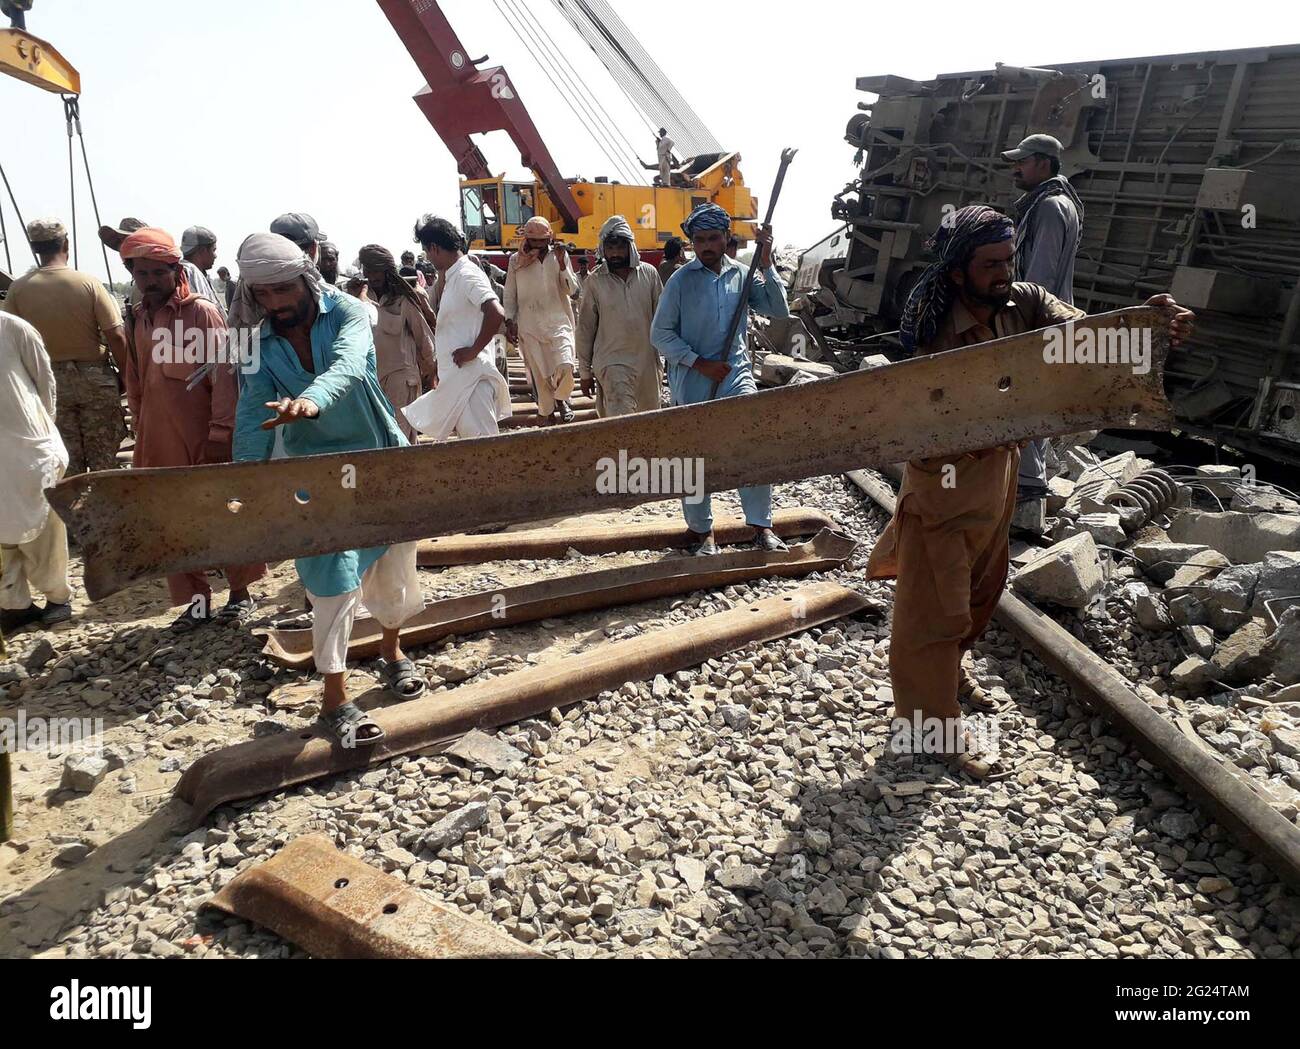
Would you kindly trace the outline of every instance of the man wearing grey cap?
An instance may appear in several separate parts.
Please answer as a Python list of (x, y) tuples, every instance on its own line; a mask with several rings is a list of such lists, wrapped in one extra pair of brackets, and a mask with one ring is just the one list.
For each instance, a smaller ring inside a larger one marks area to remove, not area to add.
[(125, 434), (118, 380), (105, 353), (105, 346), (119, 364), (127, 359), (128, 347), (119, 306), (97, 278), (68, 267), (69, 244), (66, 228), (55, 218), (31, 221), (26, 233), (38, 260), (38, 268), (14, 281), (3, 304), (4, 310), (28, 322), (39, 331), (54, 370), (57, 388), (56, 424), (68, 452), (67, 474), (115, 469), (117, 453)]
[[(1024, 139), (1015, 149), (1001, 153), (1002, 159), (1012, 164), (1014, 186), (1024, 192), (1012, 207), (1017, 230), (1014, 243), (1016, 280), (1039, 285), (1066, 304), (1073, 305), (1074, 260), (1080, 243), (1083, 203), (1069, 181), (1060, 174), (1061, 142), (1048, 134), (1033, 134)], [(1047, 439), (1031, 441), (1022, 451), (1019, 478), (1019, 500), (1028, 506), (1018, 515), (1017, 526), (1041, 533), (1039, 508), (1047, 490)]]
[(222, 299), (218, 294), (208, 274), (217, 256), (216, 250), (217, 240), (216, 236), (210, 229), (200, 226), (193, 226), (186, 229), (183, 233), (180, 247), (184, 262), (190, 264), (186, 269), (192, 292), (210, 300), (225, 312)]
[(311, 259), (314, 264), (319, 264), (319, 247), (329, 239), (321, 230), (313, 217), (305, 213), (284, 213), (271, 222), (270, 232), (283, 236), (299, 246)]

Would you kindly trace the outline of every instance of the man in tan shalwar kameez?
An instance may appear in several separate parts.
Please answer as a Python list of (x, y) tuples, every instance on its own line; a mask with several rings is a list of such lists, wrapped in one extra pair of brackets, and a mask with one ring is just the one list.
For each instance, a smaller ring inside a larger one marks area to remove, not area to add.
[[(961, 659), (988, 626), (1005, 585), (1009, 568), (1009, 526), (1014, 512), (1020, 451), (1016, 445), (907, 462), (894, 517), (876, 545), (868, 563), (869, 578), (897, 577), (890, 644), (890, 672), (897, 719), (905, 719), (915, 731), (922, 719), (943, 719), (944, 759), (978, 779), (1000, 770), (995, 763), (975, 757), (971, 738), (960, 721)], [(902, 342), (917, 354), (936, 353), (1026, 332), (1086, 315), (1035, 284), (1013, 283), (1014, 227), (1010, 219), (989, 207), (973, 204), (955, 213), (930, 242), (940, 259), (918, 280), (900, 322)], [(1190, 333), (1191, 312), (1178, 309), (1170, 326), (1173, 345)], [(1146, 305), (1175, 307), (1172, 297), (1157, 294)]]
[(659, 409), (662, 381), (659, 356), (651, 341), (650, 331), (662, 288), (656, 268), (640, 261), (632, 229), (622, 216), (613, 215), (600, 230), (600, 263), (583, 286), (577, 333), (577, 353), (583, 394), (596, 397), (598, 415), (603, 418)]
[(393, 255), (381, 246), (373, 244), (360, 248), (359, 261), (378, 315), (373, 331), (377, 363), (377, 372), (381, 389), (396, 411), (396, 416), (403, 433), (413, 445), (418, 442), (418, 433), (401, 410), (421, 396), (424, 383), (432, 383), (437, 371), (433, 334), (431, 329), (432, 311), (423, 292), (410, 286), (400, 274)]
[(539, 216), (529, 220), (523, 228), (524, 246), (511, 257), (507, 273), (504, 304), (508, 338), (519, 345), (536, 394), (539, 414), (550, 419), (558, 412), (562, 422), (571, 422), (575, 414), (568, 402), (574, 388), (575, 342), (574, 320), (571, 296), (578, 290), (579, 285), (563, 248), (555, 249), (550, 224)]

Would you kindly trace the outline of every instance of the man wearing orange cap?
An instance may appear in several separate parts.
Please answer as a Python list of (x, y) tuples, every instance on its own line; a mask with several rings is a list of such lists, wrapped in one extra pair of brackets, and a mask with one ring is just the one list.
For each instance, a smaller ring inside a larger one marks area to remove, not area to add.
[(558, 412), (562, 422), (571, 422), (575, 415), (568, 401), (574, 388), (575, 346), (575, 326), (572, 297), (581, 287), (568, 263), (567, 251), (553, 248), (553, 233), (548, 221), (536, 215), (523, 227), (524, 245), (510, 260), (506, 280), (504, 305), (508, 338), (519, 345), (537, 397), (538, 413), (549, 420)]
[[(225, 318), (217, 305), (191, 290), (178, 246), (166, 231), (145, 227), (127, 236), (119, 250), (140, 298), (134, 313), (133, 354), (123, 374), (136, 435), (133, 463), (135, 467), (185, 467), (229, 462), (238, 390), (236, 367), (227, 359)], [(227, 605), (215, 616), (211, 610), (211, 591), (204, 572), (180, 573), (167, 578), (172, 604), (189, 606), (173, 625), (175, 632), (188, 632), (212, 618), (242, 624), (251, 619), (256, 607), (247, 587), (266, 573), (263, 563), (227, 567), (224, 571), (231, 589)]]

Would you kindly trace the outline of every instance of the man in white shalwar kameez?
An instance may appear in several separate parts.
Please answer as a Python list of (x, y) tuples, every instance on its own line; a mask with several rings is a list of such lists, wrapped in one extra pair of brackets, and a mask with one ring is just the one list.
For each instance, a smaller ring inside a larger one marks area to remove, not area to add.
[[(0, 559), (4, 566), (0, 582), (0, 624), (6, 634), (35, 621), (47, 625), (71, 618), (67, 539), (65, 524), (50, 508), (43, 491), (60, 480), (70, 459), (56, 424), (56, 383), (50, 360), (37, 329), (14, 315), (0, 313), (0, 477), (4, 478), (4, 498), (0, 500)], [(43, 609), (32, 603), (32, 587), (42, 592), (47, 600)]]
[(523, 228), (524, 246), (511, 257), (507, 273), (504, 305), (508, 338), (519, 345), (537, 397), (538, 413), (549, 419), (558, 412), (562, 422), (571, 422), (575, 415), (568, 401), (574, 389), (575, 345), (575, 323), (572, 298), (580, 286), (568, 262), (567, 251), (552, 248), (553, 233), (548, 221), (536, 215)]
[(465, 439), (499, 434), (499, 422), (512, 416), (508, 383), (496, 366), (493, 353), (494, 339), (505, 317), (487, 274), (466, 255), (467, 244), (461, 232), (448, 221), (426, 214), (416, 226), (416, 236), (439, 275), (440, 294), (435, 333), (436, 371), (432, 390), (400, 410), (413, 427), (441, 442), (454, 435)]

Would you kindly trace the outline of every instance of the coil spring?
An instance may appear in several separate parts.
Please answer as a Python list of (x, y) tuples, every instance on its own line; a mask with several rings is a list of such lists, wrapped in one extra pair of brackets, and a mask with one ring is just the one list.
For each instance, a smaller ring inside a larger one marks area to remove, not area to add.
[(1138, 526), (1145, 525), (1175, 505), (1179, 498), (1180, 486), (1170, 475), (1160, 469), (1150, 469), (1138, 475), (1105, 498), (1104, 502), (1108, 505), (1138, 508), (1144, 516)]

